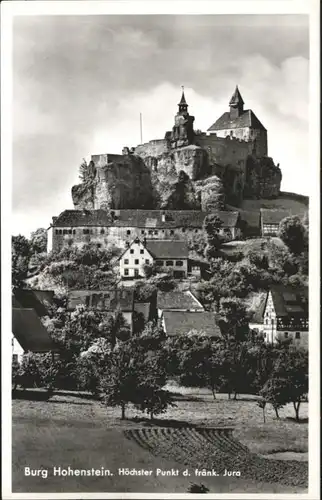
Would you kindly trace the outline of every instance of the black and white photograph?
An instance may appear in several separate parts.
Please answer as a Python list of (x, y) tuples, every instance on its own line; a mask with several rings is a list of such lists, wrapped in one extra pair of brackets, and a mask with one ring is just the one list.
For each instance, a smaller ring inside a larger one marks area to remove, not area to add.
[[(317, 30), (310, 10), (294, 11), (261, 9), (253, 11), (244, 2), (213, 2), (210, 10), (180, 1), (155, 9), (142, 10), (142, 2), (103, 2), (91, 12), (87, 2), (58, 2), (7, 2), (3, 11), (4, 61), (11, 68), (2, 72), (2, 197), (3, 341), (5, 417), (7, 487), (2, 498), (99, 498), (131, 498), (132, 494), (193, 498), (201, 493), (223, 499), (230, 493), (238, 498), (277, 497), (318, 499), (319, 343), (319, 302), (318, 145), (319, 127), (313, 65), (318, 73), (318, 60), (312, 53), (312, 37)], [(13, 5), (25, 4), (21, 12)]]

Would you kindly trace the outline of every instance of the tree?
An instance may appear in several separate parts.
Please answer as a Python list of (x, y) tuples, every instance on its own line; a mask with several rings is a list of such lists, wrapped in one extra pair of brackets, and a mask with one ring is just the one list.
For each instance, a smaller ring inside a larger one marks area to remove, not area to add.
[(203, 228), (205, 232), (206, 236), (206, 240), (207, 244), (205, 250), (205, 256), (208, 261), (218, 256), (218, 250), (222, 242), (222, 238), (221, 238), (219, 233), (222, 226), (222, 222), (218, 216), (214, 214), (209, 214), (204, 218)]
[(43, 253), (47, 251), (47, 233), (46, 229), (42, 228), (40, 228), (35, 231), (31, 233), (30, 243), (31, 251), (34, 253)]
[(247, 311), (246, 307), (240, 299), (234, 298), (223, 298), (220, 302), (220, 307), (217, 319), (219, 325), (223, 336), (226, 340), (232, 339), (236, 341), (240, 341), (245, 339), (249, 331), (247, 315)]
[(13, 359), (12, 364), (12, 387), (13, 391), (15, 391), (19, 383), (20, 377), (20, 366), (19, 362), (15, 359)]
[(307, 231), (304, 226), (299, 216), (292, 216), (284, 218), (280, 223), (278, 235), (281, 239), (286, 245), (293, 254), (297, 255), (302, 253), (305, 249), (307, 242)]
[(295, 419), (299, 422), (299, 409), (304, 396), (306, 396), (308, 392), (308, 353), (306, 350), (295, 347), (291, 345), (279, 347), (280, 353), (276, 362), (274, 370), (274, 374), (282, 379), (285, 385), (284, 404), (289, 402), (293, 404), (295, 415)]
[(273, 406), (277, 417), (279, 420), (279, 415), (278, 410), (284, 406), (288, 401), (288, 397), (287, 393), (289, 388), (288, 380), (281, 378), (273, 377), (268, 379), (261, 390), (260, 390), (259, 394), (262, 399), (262, 401)]
[(135, 365), (135, 358), (130, 343), (122, 343), (113, 350), (110, 355), (105, 374), (102, 379), (100, 385), (103, 395), (103, 401), (108, 406), (117, 406), (121, 407), (121, 419), (125, 420), (125, 411), (127, 406), (130, 402), (137, 403), (136, 393), (139, 382), (139, 373), (137, 368)]
[(28, 267), (31, 253), (30, 244), (27, 238), (22, 235), (12, 236), (12, 285), (16, 288), (20, 288), (24, 286), (24, 281), (27, 277), (28, 271)]

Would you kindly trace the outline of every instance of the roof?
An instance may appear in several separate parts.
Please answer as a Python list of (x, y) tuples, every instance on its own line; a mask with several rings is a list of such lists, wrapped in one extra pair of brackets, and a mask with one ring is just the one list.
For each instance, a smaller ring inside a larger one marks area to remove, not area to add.
[(48, 307), (53, 303), (54, 295), (54, 291), (48, 290), (19, 289), (15, 289), (13, 297), (13, 307), (20, 307), (30, 309), (34, 309), (38, 316), (46, 316), (48, 313)]
[(66, 210), (59, 215), (53, 224), (54, 227), (64, 227), (87, 226), (110, 226), (113, 224), (111, 216), (108, 211), (102, 209), (96, 210)]
[(261, 220), (263, 224), (278, 224), (285, 218), (290, 216), (291, 215), (289, 211), (285, 210), (275, 209), (267, 209), (261, 208), (260, 211), (261, 216)]
[(171, 310), (182, 309), (187, 310), (196, 309), (202, 311), (205, 309), (203, 307), (193, 294), (189, 291), (185, 291), (175, 290), (176, 291), (164, 292), (158, 291), (157, 298), (157, 308), (163, 310)]
[(177, 240), (146, 240), (146, 248), (149, 252), (154, 258), (188, 258), (189, 254), (187, 243), (185, 241)]
[(275, 310), (277, 316), (301, 316), (308, 317), (308, 287), (297, 288), (287, 287), (280, 285), (275, 285), (270, 288), (271, 293)]
[[(108, 227), (135, 227), (148, 229), (173, 228), (201, 228), (208, 212), (193, 210), (121, 210), (115, 211), (113, 217), (113, 211), (110, 212), (102, 209), (98, 210), (66, 210), (59, 215), (52, 225), (55, 227), (75, 227), (79, 226)], [(224, 225), (230, 226), (235, 224), (238, 216), (238, 212), (231, 212), (224, 211), (215, 213), (222, 219)]]
[(234, 227), (237, 225), (239, 217), (239, 212), (237, 211), (220, 211), (218, 212), (213, 212), (213, 215), (217, 215), (223, 223), (223, 227)]
[(182, 91), (182, 94), (181, 99), (179, 105), (186, 104), (187, 104), (186, 101), (184, 93), (184, 91)]
[(229, 105), (238, 104), (244, 104), (244, 102), (240, 93), (237, 84), (234, 92), (230, 100)]
[(14, 307), (12, 310), (12, 332), (14, 336), (25, 351), (40, 352), (48, 352), (56, 349), (49, 334), (46, 329), (42, 324), (34, 309), (24, 308), (18, 308)]
[(215, 314), (210, 312), (198, 312), (164, 311), (163, 316), (166, 335), (172, 336), (173, 335), (186, 335), (192, 331), (204, 332), (208, 337), (221, 337), (220, 329), (215, 320)]
[(223, 130), (228, 129), (240, 128), (244, 128), (248, 127), (254, 129), (259, 129), (266, 130), (265, 128), (255, 115), (252, 110), (245, 110), (236, 118), (232, 119), (229, 111), (224, 113), (211, 127), (209, 127), (207, 131)]
[(87, 307), (92, 307), (104, 311), (114, 311), (118, 309), (122, 311), (133, 311), (134, 290), (130, 289), (113, 289), (111, 290), (73, 290), (68, 293), (68, 309), (72, 310), (76, 308), (77, 305), (83, 305)]

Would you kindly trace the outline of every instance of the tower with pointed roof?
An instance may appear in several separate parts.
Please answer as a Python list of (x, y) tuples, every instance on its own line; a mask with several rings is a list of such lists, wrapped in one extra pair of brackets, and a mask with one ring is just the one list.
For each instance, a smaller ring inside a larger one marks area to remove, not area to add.
[(219, 137), (232, 137), (253, 143), (253, 155), (259, 158), (267, 156), (267, 130), (258, 119), (253, 111), (249, 109), (244, 110), (244, 101), (237, 85), (229, 103), (229, 111), (224, 112), (207, 130), (207, 135), (215, 134)]
[(178, 104), (178, 110), (175, 116), (175, 122), (171, 132), (166, 132), (166, 137), (170, 142), (171, 148), (175, 148), (187, 146), (193, 144), (194, 140), (194, 129), (193, 131), (194, 116), (191, 116), (188, 111), (188, 105), (186, 100), (184, 91), (184, 87), (182, 87), (182, 93), (180, 101)]

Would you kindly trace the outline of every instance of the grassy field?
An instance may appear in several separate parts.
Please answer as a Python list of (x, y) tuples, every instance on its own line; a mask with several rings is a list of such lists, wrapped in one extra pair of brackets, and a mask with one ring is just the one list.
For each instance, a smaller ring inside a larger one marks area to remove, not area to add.
[[(228, 401), (227, 396), (221, 394), (215, 402), (207, 390), (177, 389), (176, 405), (154, 422), (144, 418), (132, 408), (128, 409), (126, 421), (120, 421), (120, 409), (107, 408), (85, 395), (74, 395), (60, 392), (48, 401), (13, 399), (13, 492), (151, 492), (186, 493), (190, 483), (205, 484), (211, 493), (238, 492), (270, 493), (305, 492), (306, 464), (294, 461), (263, 459), (252, 453), (265, 454), (276, 452), (307, 452), (307, 408), (304, 404), (302, 410), (303, 423), (296, 423), (290, 419), (293, 415), (289, 407), (281, 411), (281, 421), (275, 421), (273, 413), (267, 412), (267, 424), (262, 423), (262, 411), (251, 396), (235, 401)], [(97, 477), (70, 477), (52, 476), (53, 466), (65, 468), (70, 467), (80, 469), (99, 468), (103, 467), (112, 471), (113, 476)], [(151, 476), (118, 475), (118, 468), (131, 468), (151, 470)], [(221, 474), (217, 477), (194, 477), (195, 467), (208, 469), (217, 468)], [(49, 470), (48, 478), (24, 476), (24, 467)], [(225, 468), (236, 471), (241, 470), (241, 477), (225, 477), (221, 475)], [(211, 428), (228, 426), (234, 428), (232, 437)], [(157, 475), (157, 469), (168, 470), (178, 470), (178, 475), (166, 476)], [(191, 476), (185, 477), (181, 474), (187, 468)]]

